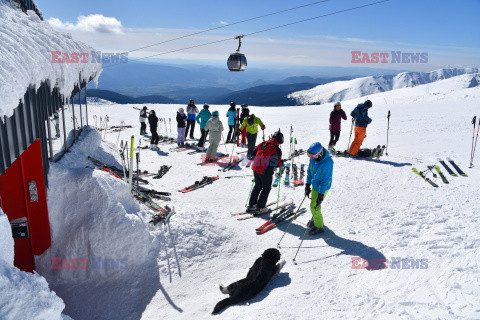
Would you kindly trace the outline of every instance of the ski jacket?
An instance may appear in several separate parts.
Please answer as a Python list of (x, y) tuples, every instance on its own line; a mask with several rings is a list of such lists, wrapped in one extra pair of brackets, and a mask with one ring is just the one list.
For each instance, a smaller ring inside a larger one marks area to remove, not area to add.
[(243, 123), (244, 119), (248, 117), (250, 113), (249, 114), (249, 109), (247, 107), (243, 107), (245, 108), (242, 108), (242, 111), (240, 115), (240, 123)]
[(201, 129), (205, 129), (207, 122), (211, 117), (211, 112), (207, 109), (202, 109), (198, 115), (196, 119), (197, 123), (199, 123)]
[(227, 113), (228, 121), (228, 125), (230, 126), (234, 126), (235, 124), (235, 120), (237, 116), (236, 115), (236, 111), (234, 110), (229, 110)]
[(254, 161), (252, 165), (252, 170), (257, 173), (265, 175), (273, 175), (274, 169), (276, 167), (281, 167), (283, 164), (281, 159), (282, 153), (279, 147), (279, 143), (275, 139), (271, 139), (261, 143), (257, 146), (253, 153), (254, 158), (255, 157)]
[(177, 111), (176, 122), (177, 120), (177, 128), (183, 128), (187, 125), (185, 125), (185, 121), (187, 118), (187, 117), (184, 112), (183, 114)]
[(148, 116), (147, 115), (147, 111), (142, 109), (140, 112), (139, 121), (143, 123), (144, 122), (146, 122)]
[(357, 127), (361, 127), (366, 128), (372, 121), (370, 117), (369, 119), (368, 112), (368, 107), (363, 104), (358, 104), (356, 108), (351, 112), (351, 116), (356, 119), (355, 120), (355, 126)]
[(250, 125), (246, 122), (248, 121), (248, 117), (244, 118), (244, 119), (240, 128), (240, 131), (247, 127), (247, 132), (251, 134), (255, 134), (258, 133), (258, 126), (260, 126), (263, 131), (266, 128), (261, 120), (261, 119), (252, 114), (255, 118), (254, 120), (254, 124), (252, 125)]
[(205, 127), (206, 128), (204, 129), (209, 131), (210, 138), (210, 142), (220, 142), (221, 138), (221, 134), (224, 129), (223, 125), (218, 116), (212, 116), (207, 122)]
[(158, 117), (154, 114), (150, 114), (148, 117), (149, 124), (150, 128), (150, 130), (155, 130), (157, 129), (158, 121)]
[(196, 114), (200, 112), (199, 111), (195, 104), (188, 104), (186, 109), (187, 115), (188, 116), (187, 119), (190, 120), (195, 120), (196, 118)]
[(312, 159), (310, 160), (307, 172), (307, 178), (306, 183), (312, 185), (312, 189), (316, 191), (320, 194), (323, 194), (331, 188), (332, 181), (333, 167), (333, 161), (328, 151), (325, 150), (326, 154), (324, 159), (319, 161)]
[(340, 132), (341, 130), (341, 119), (347, 120), (347, 117), (344, 111), (345, 110), (340, 109), (340, 110), (335, 109), (331, 112), (329, 122), (330, 122), (330, 126), (329, 130), (333, 132)]

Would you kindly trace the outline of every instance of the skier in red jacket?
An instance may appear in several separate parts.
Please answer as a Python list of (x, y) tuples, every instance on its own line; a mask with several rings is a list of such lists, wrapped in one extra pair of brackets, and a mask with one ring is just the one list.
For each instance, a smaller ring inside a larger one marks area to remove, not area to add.
[(265, 208), (272, 185), (273, 176), (275, 167), (280, 167), (283, 165), (281, 159), (282, 153), (279, 147), (284, 141), (283, 135), (279, 130), (273, 134), (272, 138), (258, 145), (252, 154), (255, 158), (251, 168), (254, 172), (254, 179), (255, 183), (250, 197), (249, 204), (247, 208), (247, 212), (253, 212), (256, 214), (261, 214), (268, 213), (268, 209)]

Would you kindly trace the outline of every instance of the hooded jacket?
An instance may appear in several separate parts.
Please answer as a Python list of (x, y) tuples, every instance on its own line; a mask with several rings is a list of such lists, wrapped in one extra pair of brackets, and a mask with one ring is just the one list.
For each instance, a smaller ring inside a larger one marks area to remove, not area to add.
[(331, 112), (329, 122), (330, 120), (330, 131), (335, 132), (340, 132), (341, 130), (341, 119), (347, 120), (347, 117), (343, 109), (337, 110), (334, 106), (334, 110)]
[(151, 113), (152, 112), (148, 117), (148, 119), (150, 127), (151, 130), (155, 130), (157, 129), (158, 121), (158, 117), (156, 116), (154, 111), (152, 109)]
[(370, 117), (369, 119), (368, 112), (368, 107), (361, 103), (362, 104), (358, 104), (356, 108), (351, 112), (351, 116), (356, 119), (355, 120), (355, 126), (357, 127), (361, 127), (366, 128), (372, 121)]
[(185, 120), (187, 119), (187, 115), (186, 117), (185, 113), (180, 113), (178, 110), (177, 112), (176, 120), (177, 122), (177, 128), (183, 128), (187, 125), (185, 125)]
[(260, 118), (256, 117), (254, 114), (250, 115), (254, 117), (254, 121), (253, 125), (249, 125), (248, 122), (248, 117), (247, 117), (244, 119), (240, 128), (240, 130), (243, 130), (246, 126), (247, 128), (247, 132), (251, 134), (255, 134), (258, 133), (258, 127), (259, 125), (262, 129), (262, 131), (265, 127), (263, 123)]
[(221, 134), (224, 129), (223, 125), (218, 116), (212, 116), (207, 122), (205, 127), (206, 128), (204, 129), (209, 131), (210, 138), (210, 142), (219, 142), (221, 139)]
[(257, 146), (253, 154), (255, 157), (254, 161), (252, 165), (252, 170), (257, 173), (265, 175), (273, 175), (274, 167), (281, 167), (283, 164), (281, 159), (282, 155), (281, 149), (279, 148), (279, 144), (276, 139), (272, 139), (261, 143)]
[(331, 188), (332, 181), (333, 167), (333, 161), (331, 157), (329, 151), (325, 150), (326, 154), (324, 159), (317, 161), (314, 159), (310, 159), (309, 165), (307, 171), (307, 178), (306, 183), (312, 185), (312, 189), (316, 191), (320, 194), (323, 194)]
[(207, 123), (211, 116), (211, 112), (207, 109), (202, 109), (198, 115), (196, 121), (200, 124), (200, 128), (204, 130)]

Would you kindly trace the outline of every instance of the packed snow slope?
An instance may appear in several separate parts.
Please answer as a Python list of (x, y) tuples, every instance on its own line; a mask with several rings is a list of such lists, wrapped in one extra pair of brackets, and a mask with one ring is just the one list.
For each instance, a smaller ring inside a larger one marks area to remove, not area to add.
[[(103, 172), (86, 172), (87, 154), (118, 166), (119, 160), (114, 144), (119, 140), (139, 139), (138, 105), (89, 104), (90, 125), (95, 117), (109, 115), (109, 126), (124, 122), (135, 127), (121, 132), (106, 132), (108, 143), (99, 141), (98, 134), (89, 130), (78, 144), (50, 173), (51, 184), (48, 197), (53, 238), (51, 251), (43, 260), (41, 271), (66, 305), (66, 313), (76, 319), (256, 319), (267, 316), (272, 319), (480, 319), (480, 290), (478, 272), (480, 252), (479, 187), (480, 172), (478, 168), (468, 169), (472, 133), (471, 118), (479, 109), (480, 87), (466, 88), (463, 75), (429, 84), (372, 95), (371, 123), (363, 147), (372, 147), (386, 143), (387, 111), (392, 110), (388, 155), (378, 160), (335, 158), (333, 184), (322, 206), (327, 232), (314, 237), (307, 236), (297, 257), (297, 265), (292, 261), (311, 214), (303, 214), (290, 226), (279, 248), (287, 264), (262, 293), (250, 302), (230, 307), (218, 316), (211, 316), (214, 305), (224, 297), (217, 288), (219, 283), (228, 284), (245, 276), (248, 270), (265, 249), (275, 247), (289, 224), (285, 223), (259, 237), (254, 230), (265, 222), (266, 217), (239, 221), (230, 214), (244, 210), (251, 184), (251, 177), (226, 179), (227, 176), (249, 175), (253, 171), (242, 166), (225, 173), (218, 171), (218, 166), (199, 166), (201, 155), (170, 151), (171, 145), (160, 145), (161, 151), (140, 150), (140, 169), (155, 173), (161, 165), (173, 165), (162, 179), (147, 178), (156, 190), (172, 192), (172, 201), (163, 203), (175, 207), (177, 213), (171, 218), (170, 231), (161, 225), (154, 227), (148, 224), (148, 211), (129, 197), (125, 183)], [(298, 142), (297, 149), (306, 149), (313, 142), (329, 143), (328, 118), (334, 104), (276, 108), (251, 107), (251, 111), (263, 120), (267, 136), (280, 128), (287, 136), (291, 125)], [(50, 270), (51, 256), (83, 257), (92, 252), (105, 258), (128, 259), (128, 270)], [(434, 188), (412, 172), (412, 167), (424, 170), (438, 158), (452, 157), (469, 177), (448, 177), (449, 185), (434, 178), (439, 187)], [(304, 187), (281, 186), (272, 189), (269, 200), (275, 200), (278, 192), (299, 205), (304, 196)], [(373, 270), (352, 268), (352, 259), (388, 259), (387, 269)], [(175, 115), (179, 105), (148, 105), (160, 118), (172, 119), (172, 133), (175, 137)], [(221, 177), (216, 182), (187, 194), (176, 192), (207, 175)], [(343, 122), (342, 134), (336, 149), (347, 148), (351, 119)], [(347, 115), (363, 98), (342, 102)], [(219, 110), (225, 126), (227, 106), (211, 106), (211, 110)], [(232, 152), (233, 145), (221, 145), (218, 152)], [(163, 135), (170, 132), (161, 121), (159, 133)], [(306, 155), (295, 160), (296, 164), (309, 163)], [(408, 259), (422, 260), (421, 269)], [(282, 147), (284, 154), (289, 152), (286, 142)], [(392, 260), (402, 262), (392, 267)], [(200, 137), (197, 125), (195, 136)]]
[(42, 21), (34, 11), (27, 11), (26, 15), (14, 1), (0, 0), (0, 116), (10, 116), (23, 98), (27, 89), (31, 86), (38, 88), (42, 82), (48, 80), (52, 88), (57, 87), (65, 98), (70, 96), (75, 86), (79, 84), (79, 74), (83, 81), (89, 81), (91, 77), (97, 79), (102, 69), (100, 63), (52, 63), (52, 50), (70, 54), (75, 53), (89, 53), (95, 49), (79, 41), (73, 40), (71, 34), (55, 31), (47, 21)]
[(419, 72), (403, 72), (395, 76), (389, 75), (364, 77), (346, 81), (338, 81), (329, 83), (324, 85), (320, 85), (308, 90), (298, 91), (290, 94), (288, 97), (296, 100), (300, 105), (317, 104), (348, 100), (383, 92), (426, 84), (463, 75), (470, 80), (466, 87), (473, 87), (478, 85), (480, 78), (480, 68), (444, 68), (427, 73)]

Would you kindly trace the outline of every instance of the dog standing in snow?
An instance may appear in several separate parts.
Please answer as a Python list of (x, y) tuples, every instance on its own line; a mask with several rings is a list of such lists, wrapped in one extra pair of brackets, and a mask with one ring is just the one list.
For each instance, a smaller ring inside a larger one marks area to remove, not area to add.
[(275, 248), (271, 248), (264, 251), (261, 257), (257, 259), (245, 278), (235, 282), (226, 287), (222, 285), (219, 286), (222, 293), (229, 295), (229, 298), (224, 299), (217, 303), (212, 313), (213, 314), (217, 314), (227, 307), (238, 303), (247, 301), (253, 298), (264, 289), (271, 279), (285, 264), (285, 259), (280, 261), (281, 253)]

